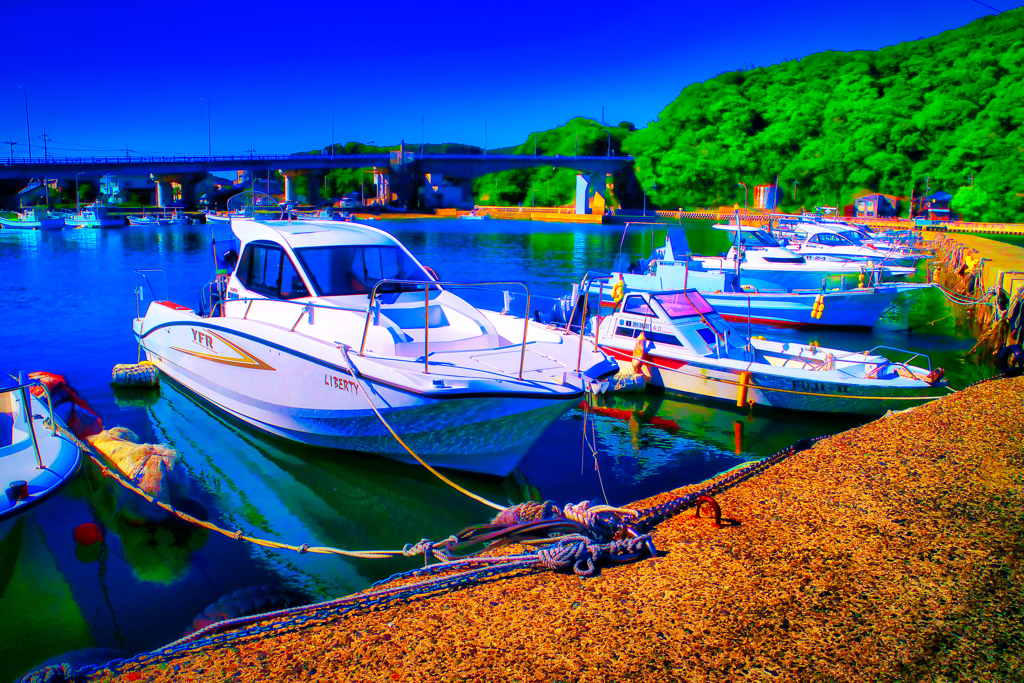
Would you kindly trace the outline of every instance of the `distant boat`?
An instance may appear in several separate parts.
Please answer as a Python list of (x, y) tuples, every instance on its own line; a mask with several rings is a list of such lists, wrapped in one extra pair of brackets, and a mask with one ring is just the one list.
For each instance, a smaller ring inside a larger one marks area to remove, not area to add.
[(6, 228), (21, 229), (61, 229), (65, 227), (65, 219), (62, 217), (51, 217), (45, 206), (36, 206), (28, 208), (15, 219), (5, 218), (0, 217), (0, 225)]
[(29, 388), (38, 384), (36, 380), (14, 379), (5, 374), (0, 376), (0, 480), (6, 488), (6, 495), (0, 496), (0, 523), (19, 514), (52, 495), (78, 472), (81, 456), (78, 445), (58, 432), (56, 421), (51, 412), (50, 402), (41, 400), (30, 393)]
[(144, 214), (140, 217), (134, 216), (128, 216), (129, 224), (137, 226), (160, 226), (187, 225), (191, 223), (190, 219), (185, 214), (175, 211), (171, 214), (163, 213), (162, 215), (152, 214), (148, 215)]
[(470, 212), (471, 213), (460, 215), (459, 217), (460, 219), (473, 220), (480, 220), (491, 219), (490, 215), (486, 214), (478, 214), (476, 209)]
[(76, 213), (68, 211), (63, 217), (67, 226), (72, 227), (95, 228), (106, 228), (123, 227), (126, 220), (122, 217), (112, 217), (109, 212), (109, 208), (105, 206), (86, 206)]

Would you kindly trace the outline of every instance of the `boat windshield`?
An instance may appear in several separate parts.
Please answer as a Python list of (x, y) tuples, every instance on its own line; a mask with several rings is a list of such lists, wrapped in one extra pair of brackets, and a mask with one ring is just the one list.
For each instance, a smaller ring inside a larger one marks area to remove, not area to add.
[(714, 310), (699, 293), (693, 291), (685, 293), (680, 292), (665, 294), (659, 294), (651, 297), (662, 306), (670, 318), (674, 319), (706, 313), (714, 312)]
[(848, 230), (840, 233), (856, 245), (860, 246), (864, 246), (863, 236), (860, 232), (853, 230)]
[[(298, 248), (295, 252), (319, 296), (337, 296), (359, 294), (369, 294), (377, 282), (384, 279), (431, 281), (427, 275), (418, 264), (397, 246), (333, 246)], [(378, 293), (389, 292), (417, 291), (417, 285), (385, 284), (378, 288)]]
[(779, 247), (780, 245), (773, 237), (762, 231), (744, 231), (741, 235), (741, 244), (748, 247)]

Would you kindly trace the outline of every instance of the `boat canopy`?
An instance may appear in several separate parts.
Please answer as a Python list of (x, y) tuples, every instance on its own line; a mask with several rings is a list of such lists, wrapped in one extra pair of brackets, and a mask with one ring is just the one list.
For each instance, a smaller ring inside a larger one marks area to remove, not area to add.
[(6, 374), (0, 374), (0, 393), (6, 393), (18, 390), (25, 387), (31, 387), (37, 384), (37, 380), (21, 380)]

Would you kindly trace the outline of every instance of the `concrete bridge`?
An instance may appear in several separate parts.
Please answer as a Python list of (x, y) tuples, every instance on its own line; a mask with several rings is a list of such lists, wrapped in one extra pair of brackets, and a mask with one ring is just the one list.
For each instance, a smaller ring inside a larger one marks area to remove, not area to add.
[(389, 187), (399, 202), (411, 204), (425, 180), (431, 185), (437, 177), (453, 179), (471, 201), (472, 182), (475, 178), (500, 171), (547, 166), (574, 170), (586, 176), (582, 183), (586, 191), (604, 196), (606, 174), (628, 168), (634, 161), (632, 157), (618, 156), (587, 157), (508, 155), (471, 155), (415, 154), (411, 152), (395, 151), (389, 153), (338, 155), (296, 154), (292, 155), (160, 156), (49, 157), (45, 159), (12, 158), (0, 161), (0, 181), (27, 181), (34, 178), (57, 179), (73, 179), (78, 176), (100, 177), (107, 174), (122, 175), (150, 175), (156, 183), (158, 206), (170, 201), (170, 182), (181, 184), (183, 201), (190, 206), (195, 204), (194, 186), (209, 172), (226, 170), (279, 171), (284, 175), (286, 199), (294, 199), (294, 178), (299, 175), (309, 176), (310, 203), (315, 203), (320, 179), (333, 168), (375, 168), (389, 175)]

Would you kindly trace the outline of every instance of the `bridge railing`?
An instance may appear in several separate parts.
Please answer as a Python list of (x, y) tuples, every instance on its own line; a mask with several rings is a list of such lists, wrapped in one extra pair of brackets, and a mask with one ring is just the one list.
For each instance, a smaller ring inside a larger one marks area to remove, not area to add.
[[(197, 155), (143, 155), (75, 157), (69, 156), (60, 157), (48, 156), (44, 158), (36, 157), (14, 157), (0, 158), (0, 167), (21, 166), (108, 164), (199, 163), (209, 163), (259, 161), (293, 161), (305, 159), (326, 160), (346, 160), (361, 159), (379, 161), (385, 163), (390, 161), (390, 151), (370, 154), (335, 154), (312, 152), (281, 155), (217, 155), (213, 156)], [(424, 160), (477, 160), (481, 159), (498, 160), (529, 159), (542, 158), (546, 160), (556, 159), (580, 161), (605, 161), (613, 159), (619, 162), (632, 161), (632, 157), (620, 156), (616, 157), (598, 156), (594, 157), (533, 155), (436, 154), (420, 155), (411, 153), (414, 161), (417, 158)]]

